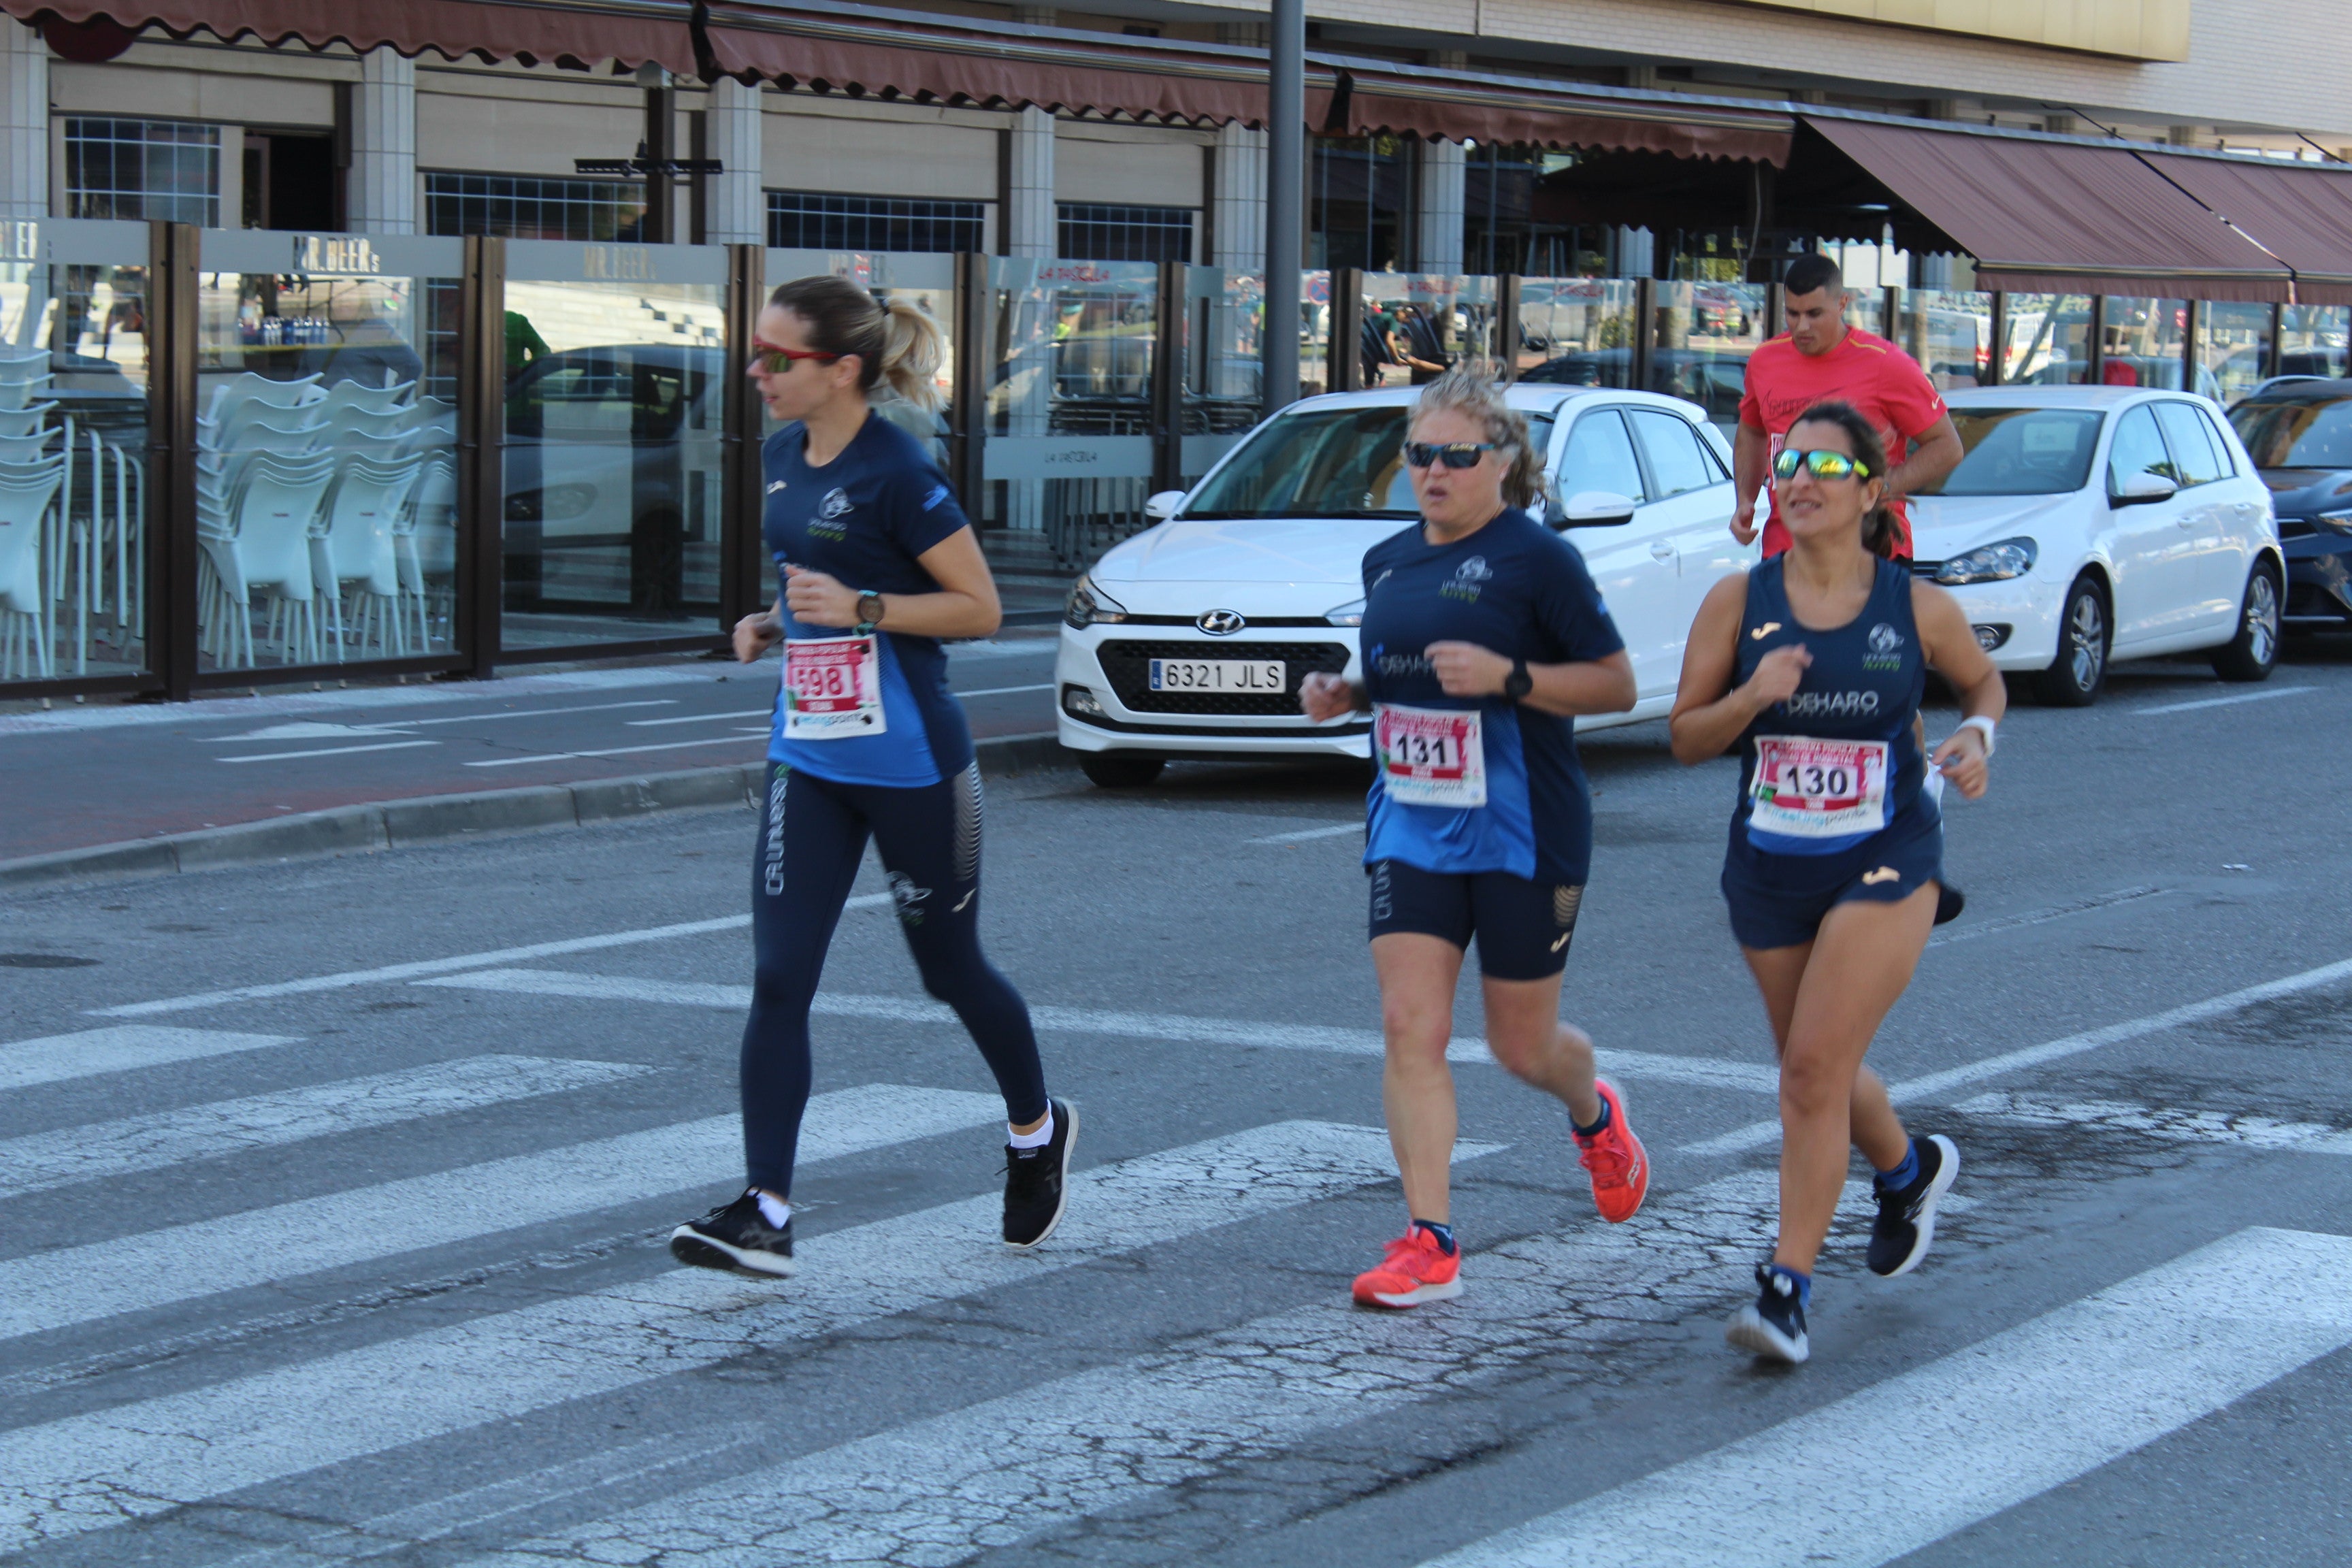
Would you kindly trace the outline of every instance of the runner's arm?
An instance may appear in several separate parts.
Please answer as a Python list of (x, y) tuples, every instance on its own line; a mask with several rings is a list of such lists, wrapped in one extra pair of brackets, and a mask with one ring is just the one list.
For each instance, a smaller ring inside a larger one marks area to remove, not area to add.
[(1753, 542), (1758, 532), (1754, 521), (1758, 496), (1767, 481), (1768, 437), (1762, 429), (1749, 424), (1743, 418), (1737, 426), (1734, 444), (1735, 495), (1736, 506), (1729, 529), (1742, 545)]
[[(1998, 721), (2006, 712), (2006, 689), (2003, 677), (1977, 642), (1963, 608), (1956, 598), (1939, 586), (1914, 580), (1913, 590), (1914, 616), (1928, 664), (1955, 687), (1960, 698), (1964, 718), (1984, 718)], [(1988, 785), (1988, 754), (1985, 737), (1975, 728), (1960, 728), (1936, 748), (1931, 761), (1967, 799), (1980, 798)]]
[[(991, 636), (1002, 623), (1002, 609), (995, 586), (973, 531), (966, 525), (916, 557), (940, 588), (930, 594), (881, 594), (884, 612), (877, 625), (892, 632), (947, 638), (972, 638)], [(820, 627), (847, 627), (858, 625), (857, 603), (861, 589), (824, 574), (788, 565), (789, 577), (784, 602), (797, 620)]]
[(1747, 580), (1744, 574), (1724, 578), (1710, 590), (1694, 621), (1675, 705), (1669, 715), (1671, 746), (1675, 758), (1688, 766), (1721, 755), (1734, 745), (1759, 712), (1796, 690), (1811, 658), (1801, 645), (1787, 646), (1766, 655), (1748, 682), (1735, 688), (1732, 683), (1737, 668), (1737, 642), (1744, 612)]
[(1885, 483), (1890, 499), (1936, 488), (1954, 470), (1966, 454), (1953, 421), (1948, 413), (1916, 437), (1917, 448), (1895, 466)]
[(1323, 722), (1349, 713), (1367, 710), (1370, 705), (1363, 684), (1346, 679), (1343, 676), (1327, 672), (1312, 672), (1300, 682), (1299, 700), (1302, 712), (1313, 721)]
[(782, 603), (781, 597), (770, 611), (743, 616), (733, 629), (733, 649), (740, 662), (750, 663), (755, 661), (782, 637), (781, 613)]
[[(1620, 712), (1632, 709), (1638, 695), (1628, 655), (1621, 649), (1597, 659), (1555, 664), (1529, 663), (1527, 668), (1533, 685), (1520, 704), (1556, 716)], [(1465, 641), (1440, 641), (1425, 649), (1444, 692), (1454, 697), (1501, 696), (1514, 663), (1500, 653)]]

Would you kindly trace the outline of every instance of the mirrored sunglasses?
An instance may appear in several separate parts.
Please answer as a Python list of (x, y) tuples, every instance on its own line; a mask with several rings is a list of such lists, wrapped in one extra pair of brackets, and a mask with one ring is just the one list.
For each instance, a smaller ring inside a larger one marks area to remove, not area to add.
[(1448, 469), (1461, 470), (1475, 468), (1485, 453), (1499, 449), (1496, 444), (1455, 443), (1444, 445), (1409, 442), (1403, 447), (1404, 460), (1412, 468), (1426, 468), (1442, 462)]
[(1792, 479), (1801, 467), (1814, 477), (1822, 479), (1869, 479), (1871, 472), (1867, 465), (1845, 454), (1822, 449), (1808, 450), (1784, 449), (1774, 458), (1773, 472), (1780, 479)]

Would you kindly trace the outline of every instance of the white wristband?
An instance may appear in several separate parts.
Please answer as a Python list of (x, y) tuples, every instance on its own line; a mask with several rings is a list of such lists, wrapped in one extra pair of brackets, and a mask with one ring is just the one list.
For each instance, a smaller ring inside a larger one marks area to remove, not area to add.
[(1980, 733), (1983, 742), (1985, 754), (1989, 759), (1995, 752), (1995, 721), (1988, 716), (1978, 715), (1964, 719), (1958, 727), (1975, 729)]

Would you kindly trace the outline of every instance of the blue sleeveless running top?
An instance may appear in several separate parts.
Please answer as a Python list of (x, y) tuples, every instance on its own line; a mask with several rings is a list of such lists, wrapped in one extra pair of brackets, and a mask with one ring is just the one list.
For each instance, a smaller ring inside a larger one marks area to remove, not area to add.
[[(1843, 626), (1825, 631), (1800, 626), (1789, 605), (1781, 554), (1750, 569), (1738, 648), (1735, 684), (1750, 679), (1764, 655), (1780, 647), (1802, 644), (1811, 658), (1797, 693), (1760, 713), (1740, 738), (1741, 783), (1732, 837), (1768, 855), (1823, 856), (1851, 850), (1889, 828), (1917, 829), (1941, 821), (1932, 800), (1921, 798), (1926, 763), (1912, 726), (1924, 692), (1926, 666), (1913, 613), (1911, 572), (1906, 563), (1880, 561), (1869, 599), (1859, 615)], [(1878, 810), (1867, 810), (1868, 780), (1849, 775), (1855, 757), (1872, 751), (1839, 742), (1876, 742), (1885, 747)], [(1777, 766), (1761, 791), (1756, 786), (1759, 755), (1769, 749)], [(1780, 832), (1757, 820), (1759, 799), (1770, 822), (1804, 830)]]

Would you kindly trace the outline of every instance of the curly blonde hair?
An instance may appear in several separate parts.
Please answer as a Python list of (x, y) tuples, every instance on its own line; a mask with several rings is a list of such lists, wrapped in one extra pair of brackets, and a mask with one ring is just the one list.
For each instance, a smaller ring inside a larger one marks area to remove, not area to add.
[(1511, 506), (1525, 509), (1538, 505), (1549, 493), (1543, 453), (1535, 447), (1525, 415), (1510, 405), (1490, 365), (1467, 361), (1458, 363), (1422, 387), (1407, 421), (1406, 437), (1409, 441), (1423, 417), (1440, 410), (1460, 413), (1480, 423), (1486, 440), (1496, 446), (1507, 467), (1502, 483), (1503, 499)]

